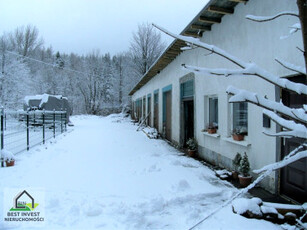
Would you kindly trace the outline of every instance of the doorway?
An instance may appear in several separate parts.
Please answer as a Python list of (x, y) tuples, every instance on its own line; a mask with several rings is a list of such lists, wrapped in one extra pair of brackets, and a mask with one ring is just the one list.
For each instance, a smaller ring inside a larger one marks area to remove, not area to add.
[(154, 127), (156, 130), (160, 130), (158, 129), (159, 125), (159, 95), (157, 91), (155, 94), (154, 92)]
[(152, 117), (151, 112), (151, 95), (149, 94), (147, 98), (147, 117), (148, 115), (147, 121), (147, 125), (150, 126), (151, 126), (151, 115)]
[(164, 108), (163, 115), (163, 125), (165, 138), (170, 141), (171, 141), (171, 136), (172, 118), (172, 95), (171, 90), (170, 90), (163, 93)]
[(188, 74), (188, 78), (185, 79), (185, 77), (181, 79), (181, 83), (180, 87), (181, 93), (180, 92), (181, 97), (180, 118), (181, 122), (180, 129), (180, 143), (182, 147), (186, 147), (186, 143), (190, 138), (194, 138), (194, 85), (194, 79), (192, 79)]
[(194, 138), (194, 100), (186, 100), (188, 101), (183, 101), (183, 138), (184, 148), (186, 144), (186, 143), (190, 138)]
[[(303, 203), (307, 201), (307, 159), (303, 158), (281, 169), (280, 186), (280, 193), (287, 196), (296, 201)], [(294, 108), (301, 108), (303, 104), (306, 104), (306, 96), (282, 90), (282, 100), (283, 104), (289, 107)], [(285, 138), (282, 142), (281, 151), (281, 155), (282, 159), (293, 150), (305, 142), (303, 139), (295, 138)], [(306, 76), (298, 76), (288, 79), (294, 82), (306, 84)]]

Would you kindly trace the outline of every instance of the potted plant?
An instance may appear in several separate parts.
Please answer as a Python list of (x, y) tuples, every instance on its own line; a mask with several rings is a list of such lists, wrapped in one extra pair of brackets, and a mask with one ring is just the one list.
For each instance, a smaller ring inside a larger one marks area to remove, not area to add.
[(232, 132), (232, 136), (234, 140), (239, 141), (240, 141), (244, 140), (244, 136), (247, 135), (247, 131), (246, 127), (236, 127)]
[(217, 130), (218, 126), (216, 123), (210, 122), (212, 123), (208, 123), (206, 127), (207, 132), (210, 134), (215, 134)]
[(249, 173), (250, 169), (250, 165), (247, 154), (245, 152), (240, 162), (240, 175), (238, 176), (239, 178), (240, 185), (243, 187), (247, 187), (251, 182), (252, 178)]
[(234, 169), (232, 173), (233, 179), (236, 179), (234, 180), (238, 179), (238, 174), (240, 163), (240, 162), (242, 158), (241, 154), (238, 152), (235, 156), (232, 162), (233, 162)]
[(15, 161), (15, 157), (14, 156), (12, 152), (11, 154), (11, 152), (4, 149), (2, 149), (1, 152), (1, 162), (6, 162), (6, 167), (14, 166)]
[(197, 146), (197, 142), (195, 138), (190, 138), (186, 143), (186, 144), (188, 147), (188, 154), (190, 157), (194, 157), (196, 152)]

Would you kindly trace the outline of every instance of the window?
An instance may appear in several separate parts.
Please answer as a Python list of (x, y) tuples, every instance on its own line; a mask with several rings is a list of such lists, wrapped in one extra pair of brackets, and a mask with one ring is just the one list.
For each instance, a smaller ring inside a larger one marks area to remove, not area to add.
[(143, 100), (143, 105), (142, 118), (145, 119), (146, 115), (146, 98), (144, 95)]
[(181, 83), (181, 99), (183, 100), (189, 98), (193, 98), (194, 94), (194, 80), (191, 80), (187, 81), (183, 83)]
[(151, 126), (151, 94), (148, 94), (147, 97), (147, 116), (146, 114), (147, 118), (147, 125)]
[(236, 130), (240, 132), (241, 133), (247, 134), (248, 126), (248, 103), (246, 102), (241, 102), (237, 103), (233, 103), (233, 130)]
[(213, 95), (209, 96), (205, 96), (205, 105), (204, 103), (205, 113), (204, 112), (205, 120), (204, 118), (205, 123), (204, 125), (205, 130), (209, 128), (212, 129), (212, 128), (217, 129), (218, 129), (218, 96), (216, 95)]
[(159, 90), (155, 90), (154, 93), (154, 126), (158, 131), (159, 125), (158, 125), (159, 123), (159, 103), (158, 105), (159, 101)]
[(210, 124), (216, 127), (217, 129), (218, 127), (218, 98), (216, 97), (210, 97), (209, 100), (209, 124)]

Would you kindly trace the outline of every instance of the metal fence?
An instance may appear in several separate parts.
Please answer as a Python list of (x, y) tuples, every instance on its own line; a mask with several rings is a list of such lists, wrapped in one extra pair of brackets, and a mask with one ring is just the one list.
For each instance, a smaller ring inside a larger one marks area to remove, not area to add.
[(28, 150), (32, 147), (42, 143), (44, 144), (48, 139), (53, 138), (67, 130), (67, 118), (66, 111), (41, 111), (39, 110), (26, 112), (24, 111), (6, 111), (2, 108), (0, 112), (1, 119), (0, 117), (0, 145), (1, 149), (5, 149), (15, 154)]

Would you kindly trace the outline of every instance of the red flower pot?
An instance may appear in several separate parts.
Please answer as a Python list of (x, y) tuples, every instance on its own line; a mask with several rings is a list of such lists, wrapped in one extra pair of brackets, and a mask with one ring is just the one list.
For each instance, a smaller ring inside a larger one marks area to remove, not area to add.
[(207, 130), (209, 134), (215, 134), (216, 132), (216, 128), (208, 128), (208, 130)]
[(6, 161), (6, 167), (9, 167), (14, 166), (15, 160), (10, 160), (12, 161)]
[(232, 136), (235, 141), (240, 141), (244, 140), (244, 135), (240, 134), (233, 134)]
[(192, 150), (188, 149), (188, 156), (193, 157), (196, 155), (196, 150)]
[(235, 181), (236, 180), (238, 179), (238, 172), (236, 171), (232, 171), (232, 177)]
[(245, 188), (246, 187), (250, 184), (251, 184), (252, 178), (251, 176), (244, 177), (243, 175), (239, 175), (238, 177), (239, 179), (240, 185)]

